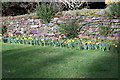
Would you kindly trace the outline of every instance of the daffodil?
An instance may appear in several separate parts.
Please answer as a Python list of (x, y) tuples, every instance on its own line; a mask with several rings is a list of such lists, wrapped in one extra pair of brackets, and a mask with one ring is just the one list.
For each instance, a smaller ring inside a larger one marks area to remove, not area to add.
[(95, 43), (98, 45), (100, 43)]
[(24, 38), (24, 40), (27, 40), (27, 38)]
[(20, 39), (23, 40), (25, 39)]
[(51, 40), (54, 41), (54, 39)]
[(60, 39), (63, 37), (59, 36)]
[(70, 40), (67, 41), (68, 43), (72, 41)]
[(19, 38), (15, 38), (14, 40), (19, 40)]
[(81, 38), (80, 40), (82, 40)]
[(44, 41), (44, 39), (41, 39), (41, 41)]
[(78, 38), (73, 38), (76, 39)]
[(1, 37), (3, 35), (1, 34), (0, 34)]
[(93, 43), (90, 41), (91, 42), (86, 42), (89, 44)]
[(44, 35), (41, 36), (44, 37)]
[(32, 37), (28, 37), (28, 39), (32, 39)]
[(1, 40), (3, 38), (1, 37), (0, 37)]
[(19, 40), (19, 38), (16, 38), (16, 40)]
[(111, 45), (115, 45), (117, 44), (113, 44)]
[(97, 38), (100, 39), (100, 37)]
[(35, 39), (38, 40), (38, 38)]
[(60, 41), (60, 39), (57, 40)]
[(71, 41), (74, 42), (74, 40)]
[(65, 41), (64, 43), (66, 44), (68, 42)]
[(115, 47), (118, 47), (116, 44)]

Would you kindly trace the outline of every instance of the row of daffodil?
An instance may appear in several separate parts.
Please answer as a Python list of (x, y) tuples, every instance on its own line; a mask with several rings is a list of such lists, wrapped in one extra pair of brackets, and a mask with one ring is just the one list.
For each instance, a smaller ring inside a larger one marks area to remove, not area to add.
[(0, 40), (6, 43), (10, 43), (25, 44), (36, 45), (43, 46), (47, 46), (62, 47), (74, 48), (83, 49), (89, 50), (92, 49), (99, 49), (103, 51), (107, 50), (108, 52), (110, 50), (111, 46), (117, 47), (117, 45), (116, 44), (110, 45), (109, 43), (103, 42), (100, 41), (100, 39), (99, 37), (97, 42), (84, 40), (75, 38), (76, 39), (66, 39), (64, 40), (60, 38), (62, 37), (60, 37), (57, 39), (47, 39), (44, 37), (42, 38), (28, 37), (23, 36), (17, 37), (14, 36), (6, 38), (4, 36), (3, 38), (1, 34), (0, 36)]

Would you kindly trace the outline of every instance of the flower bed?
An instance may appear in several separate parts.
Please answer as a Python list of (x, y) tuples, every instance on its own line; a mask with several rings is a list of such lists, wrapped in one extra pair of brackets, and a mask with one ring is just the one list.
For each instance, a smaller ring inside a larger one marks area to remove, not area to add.
[(113, 47), (117, 48), (119, 46), (116, 44), (114, 44), (106, 40), (106, 41), (101, 40), (99, 36), (96, 40), (89, 41), (91, 40), (79, 39), (80, 38), (69, 39), (62, 39), (62, 38), (60, 35), (59, 38), (55, 39), (47, 38), (43, 35), (39, 38), (27, 36), (21, 36), (17, 37), (15, 36), (7, 37), (7, 38), (2, 36), (1, 34), (0, 37), (0, 41), (4, 42), (5, 43), (14, 43), (19, 44), (23, 44), (27, 45), (25, 44), (33, 45), (44, 46), (48, 46), (61, 47), (59, 48), (63, 47), (74, 48), (82, 50), (82, 49), (89, 50), (93, 50), (97, 49), (96, 50), (98, 49), (103, 51), (107, 50), (105, 51), (108, 51)]

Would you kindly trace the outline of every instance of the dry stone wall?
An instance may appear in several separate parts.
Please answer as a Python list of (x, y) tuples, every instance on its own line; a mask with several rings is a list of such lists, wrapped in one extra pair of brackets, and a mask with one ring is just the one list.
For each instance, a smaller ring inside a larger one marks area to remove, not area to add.
[(83, 24), (83, 27), (81, 31), (80, 30), (80, 34), (79, 37), (80, 35), (82, 39), (85, 35), (87, 39), (87, 36), (91, 36), (95, 37), (96, 35), (96, 38), (99, 34), (99, 31), (98, 24), (106, 25), (110, 25), (110, 28), (113, 29), (113, 33), (109, 35), (112, 35), (107, 38), (111, 40), (115, 39), (119, 39), (120, 35), (120, 19), (111, 19), (107, 17), (100, 17), (92, 16), (84, 15), (80, 16), (73, 16), (75, 17), (67, 16), (56, 17), (48, 24), (43, 24), (41, 19), (35, 18), (24, 17), (18, 18), (13, 18), (13, 17), (1, 20), (0, 21), (3, 24), (1, 25), (7, 26), (8, 30), (7, 31), (7, 35), (22, 35), (24, 34), (32, 36), (37, 36), (37, 37), (41, 35), (47, 35), (51, 36), (55, 38), (60, 35), (63, 35), (58, 31), (58, 27), (57, 23), (62, 23), (66, 21), (67, 20), (72, 19), (76, 19), (80, 20), (80, 23), (78, 24)]

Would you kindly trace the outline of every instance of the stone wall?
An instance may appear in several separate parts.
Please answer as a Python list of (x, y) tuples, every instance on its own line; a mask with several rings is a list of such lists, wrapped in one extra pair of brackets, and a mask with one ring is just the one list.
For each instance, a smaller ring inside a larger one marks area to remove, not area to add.
[(78, 24), (83, 24), (83, 27), (81, 31), (80, 32), (79, 38), (80, 36), (80, 38), (84, 38), (89, 36), (98, 37), (99, 33), (98, 23), (99, 24), (106, 25), (110, 24), (110, 28), (113, 29), (113, 33), (109, 35), (112, 35), (107, 38), (111, 40), (114, 39), (119, 39), (120, 35), (120, 19), (110, 19), (106, 17), (100, 17), (85, 15), (81, 15), (83, 16), (78, 16), (74, 17), (68, 16), (55, 17), (50, 23), (46, 25), (47, 24), (42, 24), (42, 20), (41, 19), (33, 18), (25, 17), (17, 18), (13, 18), (13, 17), (1, 20), (0, 20), (2, 24), (3, 25), (7, 26), (8, 29), (7, 32), (8, 35), (13, 35), (17, 34), (18, 35), (22, 35), (24, 34), (32, 36), (33, 35), (35, 36), (46, 35), (57, 37), (57, 36), (62, 35), (58, 30), (58, 26), (57, 23), (61, 23), (66, 21), (67, 20), (72, 19), (76, 19), (80, 20), (80, 23)]

